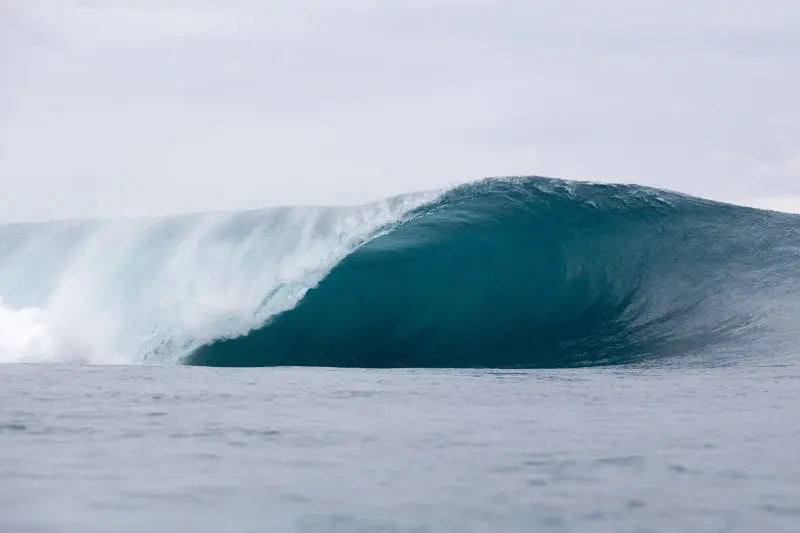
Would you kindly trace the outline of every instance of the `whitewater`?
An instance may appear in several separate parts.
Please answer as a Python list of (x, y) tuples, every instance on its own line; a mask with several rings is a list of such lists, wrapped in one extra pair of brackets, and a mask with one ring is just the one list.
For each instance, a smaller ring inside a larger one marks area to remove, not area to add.
[(408, 211), (432, 197), (436, 192), (394, 198), (355, 208), (317, 207), (274, 208), (245, 212), (217, 212), (138, 220), (85, 220), (0, 226), (0, 362), (80, 362), (122, 364), (153, 363), (179, 363), (200, 344), (222, 337), (243, 334), (275, 314), (292, 307), (341, 258), (368, 239), (388, 229)]

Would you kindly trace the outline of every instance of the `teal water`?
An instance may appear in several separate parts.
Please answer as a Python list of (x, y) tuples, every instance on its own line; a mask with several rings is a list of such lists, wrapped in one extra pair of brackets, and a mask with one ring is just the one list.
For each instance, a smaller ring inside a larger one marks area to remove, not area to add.
[(293, 368), (269, 369), (207, 369), (191, 367), (0, 365), (0, 531), (23, 533), (176, 531), (249, 533), (264, 532), (743, 532), (795, 532), (800, 519), (800, 367), (755, 366), (708, 369), (598, 369), (503, 371), (475, 370), (376, 370)]
[(794, 358), (800, 299), (800, 216), (742, 208), (644, 187), (567, 182), (538, 178), (481, 181), (456, 188), (405, 214), (396, 225), (345, 255), (294, 307), (274, 315), (253, 330), (208, 341), (186, 358), (190, 364), (221, 366), (256, 366), (289, 365), (390, 368), (394, 367), (553, 368), (699, 359), (702, 364), (715, 364), (760, 353)]

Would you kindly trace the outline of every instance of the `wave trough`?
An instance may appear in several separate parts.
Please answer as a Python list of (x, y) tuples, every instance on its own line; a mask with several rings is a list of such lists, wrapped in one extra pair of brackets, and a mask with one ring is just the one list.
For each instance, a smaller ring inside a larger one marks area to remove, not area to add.
[(545, 368), (684, 361), (718, 364), (753, 356), (792, 357), (798, 320), (800, 217), (718, 203), (669, 192), (635, 186), (581, 183), (541, 178), (486, 179), (439, 193), (402, 196), (360, 208), (308, 208), (180, 217), (155, 221), (68, 223), (0, 227), (0, 360), (50, 360), (74, 357), (91, 361), (172, 362), (216, 366), (277, 366)]

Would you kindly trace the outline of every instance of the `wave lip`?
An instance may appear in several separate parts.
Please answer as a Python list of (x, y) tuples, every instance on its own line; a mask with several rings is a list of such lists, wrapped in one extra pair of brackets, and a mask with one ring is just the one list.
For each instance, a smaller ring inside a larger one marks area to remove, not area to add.
[(265, 323), (270, 316), (289, 309), (341, 259), (361, 243), (390, 228), (408, 212), (437, 193), (407, 195), (357, 207), (293, 207), (222, 213), (205, 213), (141, 220), (88, 220), (0, 226), (0, 362), (29, 362), (78, 361), (94, 363), (178, 363), (200, 346), (217, 339), (241, 334)]
[(247, 333), (220, 337), (201, 345), (186, 358), (187, 364), (217, 366), (272, 366), (549, 368), (668, 361), (680, 356), (711, 362), (746, 356), (754, 351), (785, 351), (797, 322), (799, 287), (794, 269), (800, 256), (800, 217), (728, 205), (644, 187), (568, 182), (543, 178), (489, 179), (455, 188), (406, 214), (403, 220), (350, 252), (292, 307), (274, 315)]

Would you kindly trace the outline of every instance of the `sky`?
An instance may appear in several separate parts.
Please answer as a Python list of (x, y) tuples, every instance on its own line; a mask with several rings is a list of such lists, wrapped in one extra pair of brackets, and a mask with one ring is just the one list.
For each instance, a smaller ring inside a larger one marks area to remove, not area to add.
[(435, 188), (488, 176), (529, 175), (650, 185), (727, 201), (800, 212), (800, 3), (795, 0), (502, 0), (283, 0), (1, 0), (0, 17), (0, 222), (76, 217), (131, 217), (204, 210), (257, 208), (271, 205), (360, 203), (396, 193)]

